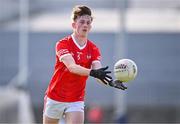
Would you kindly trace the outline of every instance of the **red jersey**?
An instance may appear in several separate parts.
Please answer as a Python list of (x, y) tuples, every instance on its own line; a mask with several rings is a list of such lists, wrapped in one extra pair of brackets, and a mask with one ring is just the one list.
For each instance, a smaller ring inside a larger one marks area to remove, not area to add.
[(72, 56), (77, 64), (86, 68), (91, 68), (92, 62), (97, 61), (95, 60), (100, 61), (101, 56), (99, 50), (96, 46), (95, 44), (88, 40), (86, 44), (82, 47), (79, 46), (73, 37), (74, 36), (68, 36), (61, 40), (56, 43), (56, 60), (54, 73), (47, 90), (46, 93), (48, 97), (54, 100), (62, 102), (67, 102), (84, 101), (86, 82), (88, 76), (81, 76), (70, 72), (61, 60), (64, 56), (68, 55), (72, 55)]

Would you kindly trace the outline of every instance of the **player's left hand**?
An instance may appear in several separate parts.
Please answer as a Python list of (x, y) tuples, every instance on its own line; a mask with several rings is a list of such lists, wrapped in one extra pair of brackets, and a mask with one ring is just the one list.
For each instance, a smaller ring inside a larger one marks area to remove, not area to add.
[(112, 87), (123, 90), (126, 90), (128, 88), (123, 84), (124, 83), (118, 80), (115, 80), (111, 82), (108, 84)]

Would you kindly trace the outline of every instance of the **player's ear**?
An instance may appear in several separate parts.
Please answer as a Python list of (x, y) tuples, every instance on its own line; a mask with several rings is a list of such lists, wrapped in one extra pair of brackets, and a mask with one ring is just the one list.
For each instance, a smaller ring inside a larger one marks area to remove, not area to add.
[(75, 27), (75, 22), (72, 22), (72, 28), (75, 29), (76, 25)]
[(91, 24), (89, 31), (90, 29), (91, 31), (92, 26)]

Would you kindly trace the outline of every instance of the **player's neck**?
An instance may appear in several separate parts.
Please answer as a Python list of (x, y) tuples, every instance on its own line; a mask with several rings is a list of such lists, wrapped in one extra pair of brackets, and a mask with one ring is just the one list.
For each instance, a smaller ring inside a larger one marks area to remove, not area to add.
[(74, 33), (72, 34), (78, 44), (78, 45), (83, 46), (85, 45), (87, 41), (87, 37), (82, 37), (78, 35), (77, 35)]

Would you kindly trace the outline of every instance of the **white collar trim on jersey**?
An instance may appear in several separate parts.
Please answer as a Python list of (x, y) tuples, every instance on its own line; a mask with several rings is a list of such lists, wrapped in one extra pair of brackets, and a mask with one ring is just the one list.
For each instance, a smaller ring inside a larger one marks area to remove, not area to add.
[(86, 41), (85, 45), (81, 46), (78, 44), (73, 35), (71, 35), (71, 36), (73, 40), (73, 41), (80, 50), (84, 49), (86, 46), (87, 42)]

